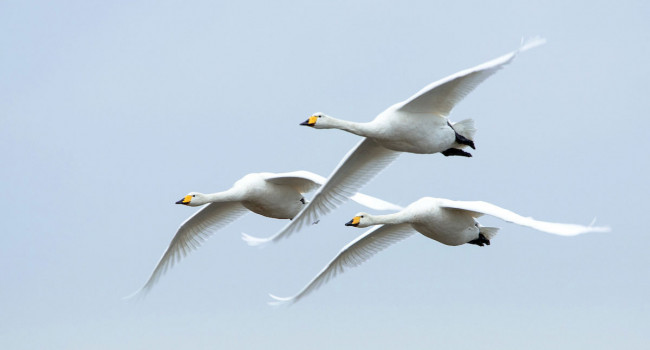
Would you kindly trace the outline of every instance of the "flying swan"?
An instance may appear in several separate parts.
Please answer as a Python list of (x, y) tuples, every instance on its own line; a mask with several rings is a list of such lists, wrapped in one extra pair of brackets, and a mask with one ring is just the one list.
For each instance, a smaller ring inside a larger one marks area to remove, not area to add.
[[(314, 190), (322, 185), (326, 181), (322, 176), (306, 171), (297, 171), (285, 173), (250, 173), (234, 183), (232, 188), (222, 192), (207, 194), (191, 192), (175, 203), (190, 206), (208, 205), (202, 208), (182, 223), (148, 280), (143, 287), (132, 295), (133, 296), (141, 292), (148, 292), (163, 274), (184, 256), (201, 245), (210, 235), (234, 221), (249, 211), (271, 218), (284, 219), (292, 219), (308, 202), (304, 199), (303, 194)], [(400, 210), (401, 207), (379, 199), (356, 192), (351, 199), (362, 205), (377, 210)]]
[(469, 243), (480, 246), (490, 245), (490, 241), (496, 234), (499, 228), (482, 226), (474, 219), (486, 214), (520, 225), (526, 226), (544, 232), (565, 236), (572, 236), (589, 232), (607, 232), (611, 228), (547, 222), (535, 220), (529, 217), (523, 217), (513, 212), (490, 203), (481, 201), (456, 201), (438, 198), (424, 197), (414, 202), (399, 212), (386, 215), (372, 215), (365, 213), (359, 213), (345, 225), (362, 228), (375, 225), (380, 225), (367, 231), (345, 246), (325, 268), (297, 294), (291, 297), (270, 296), (276, 300), (269, 303), (275, 305), (296, 302), (319, 287), (338, 274), (361, 264), (385, 248), (418, 232), (427, 237), (449, 246), (456, 246)]
[(472, 68), (464, 70), (428, 85), (406, 100), (390, 107), (376, 117), (373, 121), (366, 123), (358, 123), (336, 119), (318, 112), (301, 124), (318, 129), (337, 128), (364, 137), (343, 159), (332, 173), (326, 183), (314, 196), (310, 204), (279, 232), (268, 238), (259, 238), (246, 235), (242, 237), (249, 245), (258, 245), (284, 238), (336, 208), (392, 162), (402, 152), (422, 154), (441, 153), (446, 156), (462, 156), (471, 157), (470, 153), (463, 151), (466, 146), (474, 148), (473, 136), (476, 130), (471, 119), (464, 120), (457, 123), (451, 123), (447, 117), (454, 106), (482, 82), (512, 61), (519, 53), (543, 44), (546, 40), (539, 38), (534, 38), (525, 42), (516, 50)]

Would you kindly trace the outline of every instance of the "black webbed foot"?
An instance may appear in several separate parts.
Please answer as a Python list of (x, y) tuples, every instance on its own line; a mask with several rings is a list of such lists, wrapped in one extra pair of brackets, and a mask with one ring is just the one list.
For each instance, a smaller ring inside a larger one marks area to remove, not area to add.
[(472, 157), (472, 155), (471, 154), (460, 149), (452, 148), (451, 148), (441, 152), (444, 156), (457, 156)]
[(490, 241), (481, 233), (479, 233), (479, 238), (473, 240), (466, 243), (471, 244), (477, 245), (479, 246), (490, 245)]
[(472, 148), (473, 149), (475, 149), (475, 145), (473, 141), (457, 133), (455, 134), (456, 138), (456, 142), (460, 144), (466, 145)]
[(461, 144), (466, 145), (472, 148), (472, 149), (476, 149), (473, 141), (457, 133), (450, 122), (448, 121), (447, 123), (450, 128), (455, 131), (455, 142)]

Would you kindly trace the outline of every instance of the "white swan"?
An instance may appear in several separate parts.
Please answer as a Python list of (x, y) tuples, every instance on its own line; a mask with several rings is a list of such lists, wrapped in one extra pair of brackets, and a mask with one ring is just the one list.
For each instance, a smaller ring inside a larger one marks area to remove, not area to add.
[(456, 201), (445, 199), (426, 197), (414, 202), (399, 212), (386, 215), (372, 215), (365, 213), (358, 213), (347, 225), (361, 228), (376, 225), (381, 225), (369, 230), (345, 246), (324, 269), (296, 295), (284, 298), (271, 295), (274, 300), (271, 305), (295, 302), (316, 289), (333, 277), (349, 268), (359, 265), (389, 246), (410, 236), (416, 232), (446, 245), (456, 246), (468, 243), (481, 246), (490, 244), (490, 239), (496, 235), (498, 228), (481, 226), (475, 219), (485, 214), (494, 216), (503, 220), (545, 232), (566, 236), (572, 236), (589, 232), (608, 232), (610, 227), (599, 227), (538, 221), (531, 218), (521, 216), (511, 211), (483, 201)]
[(518, 53), (543, 44), (545, 39), (535, 38), (522, 44), (519, 49), (472, 68), (467, 69), (430, 84), (405, 101), (395, 104), (377, 116), (373, 121), (366, 123), (357, 123), (336, 119), (321, 113), (315, 114), (302, 124), (319, 129), (336, 128), (364, 137), (343, 159), (330, 176), (327, 182), (315, 195), (312, 201), (294, 220), (273, 236), (266, 238), (243, 237), (251, 246), (278, 240), (289, 235), (334, 209), (386, 167), (402, 152), (425, 154), (441, 152), (446, 156), (472, 156), (461, 149), (467, 146), (474, 148), (473, 137), (475, 131), (472, 120), (466, 120), (456, 123), (450, 123), (447, 117), (453, 107), (483, 81), (512, 61)]
[[(214, 232), (232, 222), (247, 212), (251, 211), (267, 217), (281, 219), (292, 219), (302, 208), (307, 202), (303, 197), (303, 193), (309, 192), (321, 186), (326, 181), (322, 176), (306, 171), (298, 171), (286, 173), (254, 173), (246, 175), (235, 183), (232, 188), (225, 191), (211, 194), (204, 194), (196, 192), (191, 192), (176, 203), (191, 206), (199, 206), (209, 203), (182, 223), (145, 285), (133, 295), (137, 294), (142, 291), (148, 291), (155, 284), (162, 274), (191, 251), (197, 248)], [(379, 199), (359, 193), (357, 193), (350, 198), (367, 207), (379, 210), (399, 210), (401, 207)]]

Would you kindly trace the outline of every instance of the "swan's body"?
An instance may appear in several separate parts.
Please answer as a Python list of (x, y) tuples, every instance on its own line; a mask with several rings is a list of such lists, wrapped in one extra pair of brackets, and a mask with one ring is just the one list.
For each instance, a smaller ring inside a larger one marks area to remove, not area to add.
[[(206, 194), (191, 192), (176, 203), (191, 206), (197, 206), (206, 205), (182, 223), (157, 265), (149, 279), (141, 290), (149, 290), (164, 272), (189, 252), (197, 247), (214, 232), (240, 217), (249, 211), (271, 218), (282, 219), (293, 219), (306, 204), (303, 194), (319, 188), (326, 180), (322, 176), (306, 171), (297, 171), (288, 173), (257, 173), (249, 174), (234, 183), (232, 188), (225, 191), (211, 194)], [(351, 199), (365, 206), (379, 210), (398, 210), (402, 207), (357, 192)]]
[[(378, 115), (371, 123), (357, 123), (336, 119), (321, 113), (315, 113), (316, 121), (312, 126), (319, 129), (335, 128), (347, 131), (373, 140), (379, 146), (393, 151), (423, 154), (430, 154), (444, 151), (452, 147), (461, 148), (467, 146), (456, 143), (455, 131), (449, 124), (447, 118), (426, 116), (426, 113), (411, 113), (400, 109), (400, 104), (396, 104)], [(468, 130), (463, 129), (470, 137), (475, 133), (473, 129)], [(464, 123), (471, 124), (470, 120)]]
[(523, 44), (519, 49), (477, 66), (457, 73), (430, 84), (406, 100), (390, 107), (376, 117), (373, 121), (366, 123), (359, 123), (337, 119), (318, 112), (301, 124), (320, 129), (337, 128), (364, 137), (342, 160), (324, 185), (315, 195), (313, 199), (293, 221), (285, 226), (281, 231), (268, 238), (243, 237), (249, 244), (256, 245), (278, 240), (291, 234), (307, 224), (326, 214), (345, 201), (378, 173), (394, 161), (401, 152), (423, 154), (442, 153), (446, 156), (472, 156), (463, 150), (467, 145), (474, 148), (473, 137), (476, 130), (471, 119), (452, 124), (447, 117), (454, 106), (482, 82), (509, 63), (521, 52), (545, 43), (544, 39), (533, 39)]
[(304, 205), (303, 193), (297, 188), (288, 184), (276, 183), (269, 179), (276, 174), (264, 173), (257, 173), (253, 174), (248, 174), (234, 184), (233, 188), (229, 191), (233, 193), (233, 199), (239, 201), (246, 208), (253, 212), (266, 217), (280, 219), (291, 219), (301, 210)]
[(481, 226), (475, 219), (485, 214), (494, 216), (503, 220), (545, 232), (565, 236), (572, 236), (589, 232), (609, 232), (609, 227), (599, 227), (547, 222), (535, 220), (529, 217), (525, 217), (487, 202), (477, 201), (456, 201), (438, 198), (425, 197), (411, 204), (399, 212), (385, 215), (372, 215), (365, 213), (359, 213), (345, 225), (359, 227), (378, 226), (369, 230), (344, 247), (332, 261), (305, 287), (293, 297), (283, 298), (272, 296), (277, 301), (272, 304), (291, 302), (295, 302), (316, 289), (338, 273), (344, 272), (347, 268), (358, 266), (383, 249), (418, 232), (427, 237), (449, 246), (456, 246), (468, 243), (481, 246), (490, 244), (490, 239), (496, 235), (498, 228)]

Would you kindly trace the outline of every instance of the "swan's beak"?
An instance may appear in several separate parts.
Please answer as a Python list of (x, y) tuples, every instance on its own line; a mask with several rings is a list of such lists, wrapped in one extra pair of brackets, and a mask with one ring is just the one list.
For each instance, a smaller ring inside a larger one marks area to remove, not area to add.
[(318, 118), (315, 116), (311, 116), (309, 119), (299, 125), (309, 126), (313, 126), (315, 125)]
[(359, 216), (355, 216), (354, 218), (345, 224), (345, 226), (351, 226), (356, 227), (358, 226), (360, 221), (360, 217)]
[(190, 195), (186, 195), (184, 198), (174, 203), (177, 204), (184, 204), (186, 205), (190, 203), (192, 196)]

